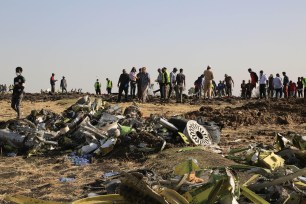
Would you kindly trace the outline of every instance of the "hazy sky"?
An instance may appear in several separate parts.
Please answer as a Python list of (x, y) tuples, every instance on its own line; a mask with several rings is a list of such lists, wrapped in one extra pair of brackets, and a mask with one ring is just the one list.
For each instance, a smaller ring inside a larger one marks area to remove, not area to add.
[[(225, 73), (231, 75), (235, 82), (234, 93), (239, 94), (241, 79), (249, 79), (247, 68), (251, 67), (258, 72), (262, 69), (269, 74), (286, 70), (290, 79), (297, 80), (297, 76), (306, 76), (306, 0), (300, 0), (291, 1), (285, 0), (260, 0), (256, 1), (246, 0), (111, 0), (0, 0), (0, 83), (12, 83), (15, 73), (15, 66), (23, 67), (26, 80), (26, 92), (34, 92), (49, 88), (49, 79), (53, 71), (57, 79), (66, 76), (69, 91), (72, 88), (81, 88), (85, 91), (94, 92), (93, 84), (97, 78), (101, 79), (105, 93), (105, 77), (111, 78), (115, 85), (123, 68), (129, 72), (132, 66), (138, 67), (146, 66), (153, 80), (157, 77), (157, 68), (165, 66), (172, 70), (173, 67), (183, 68), (187, 79), (188, 87), (192, 86), (194, 81), (203, 72), (207, 65), (211, 66), (217, 81), (224, 78)], [(59, 82), (55, 85), (59, 88)]]

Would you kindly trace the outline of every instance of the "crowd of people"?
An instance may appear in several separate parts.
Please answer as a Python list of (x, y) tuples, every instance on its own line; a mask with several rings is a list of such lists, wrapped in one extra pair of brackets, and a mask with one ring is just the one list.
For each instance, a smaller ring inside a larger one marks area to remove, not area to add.
[(5, 84), (0, 84), (0, 93), (5, 93), (12, 92), (13, 88), (13, 85), (6, 86), (8, 85)]
[[(283, 79), (281, 78), (279, 73), (277, 73), (274, 78), (272, 73), (268, 77), (262, 70), (259, 72), (259, 76), (249, 67), (248, 71), (250, 75), (250, 78), (246, 84), (246, 80), (243, 80), (240, 87), (241, 89), (241, 97), (245, 99), (250, 99), (254, 93), (254, 91), (258, 86), (258, 96), (255, 94), (256, 97), (262, 98), (286, 98), (293, 97), (306, 98), (306, 77), (298, 77), (296, 83), (294, 80), (290, 80), (286, 73), (287, 72), (282, 72)], [(215, 81), (210, 67), (208, 66), (204, 73), (205, 74), (200, 75), (194, 83), (194, 94), (196, 98), (201, 98), (204, 90), (204, 98), (218, 97), (222, 97), (226, 96), (231, 97), (234, 85), (234, 81), (231, 76), (224, 74), (224, 80), (220, 80), (217, 85)]]
[[(129, 73), (124, 69), (123, 69), (118, 81), (118, 85), (119, 91), (117, 102), (121, 102), (122, 95), (124, 91), (124, 98), (127, 102), (128, 98), (129, 87), (130, 89), (130, 95), (132, 99), (138, 99), (144, 103), (147, 101), (148, 95), (148, 89), (154, 87), (151, 83), (151, 78), (145, 66), (139, 69), (138, 73), (134, 66)], [(157, 82), (159, 86), (158, 90), (153, 91), (153, 94), (160, 93), (160, 97), (162, 102), (168, 102), (173, 92), (177, 93), (176, 94), (176, 103), (183, 103), (183, 92), (186, 86), (185, 77), (183, 73), (183, 69), (178, 70), (177, 68), (173, 68), (173, 72), (169, 73), (166, 67), (158, 68), (158, 76), (155, 82)]]
[(286, 73), (287, 72), (282, 72), (283, 79), (278, 72), (275, 77), (270, 73), (269, 77), (265, 74), (263, 70), (261, 70), (259, 76), (250, 68), (247, 70), (250, 74), (250, 79), (247, 84), (243, 79), (241, 86), (241, 98), (251, 98), (254, 89), (259, 83), (259, 98), (263, 99), (264, 98), (283, 98), (281, 97), (288, 98), (293, 97), (306, 98), (306, 78), (302, 77), (298, 77), (297, 81), (290, 80)]
[[(288, 98), (293, 97), (306, 98), (306, 77), (298, 77), (297, 81), (290, 80), (285, 71), (281, 73), (283, 78), (281, 78), (279, 72), (274, 77), (272, 73), (268, 77), (262, 69), (258, 75), (250, 67), (248, 70), (250, 77), (247, 84), (243, 79), (241, 86), (241, 97), (247, 99), (251, 98), (254, 90), (259, 84), (259, 93), (258, 97), (262, 99), (271, 98)], [(124, 91), (124, 100), (128, 102), (128, 94), (130, 89), (130, 97), (145, 103), (148, 97), (148, 90), (153, 88), (150, 75), (145, 67), (140, 68), (138, 72), (134, 66), (128, 74), (124, 68), (122, 71), (117, 84), (119, 90), (117, 102), (121, 102)], [(219, 80), (219, 84), (216, 84), (213, 72), (211, 67), (207, 66), (206, 70), (194, 81), (194, 87), (193, 96), (198, 99), (202, 97), (202, 92), (204, 99), (210, 99), (214, 97), (232, 96), (234, 85), (234, 81), (232, 77), (227, 74), (224, 75), (224, 80)], [(159, 91), (161, 101), (165, 103), (169, 101), (173, 93), (175, 93), (177, 103), (183, 103), (183, 92), (186, 88), (186, 78), (182, 69), (173, 68), (173, 69), (170, 73), (166, 67), (156, 69), (159, 75), (155, 81), (159, 86), (158, 90), (153, 91), (154, 96)], [(14, 84), (8, 87), (4, 84), (0, 85), (0, 92), (13, 91), (11, 107), (17, 112), (17, 117), (20, 118), (20, 104), (22, 100), (24, 92), (25, 79), (22, 75), (22, 68), (17, 66), (16, 71), (17, 77), (14, 78)], [(50, 78), (51, 89), (50, 93), (55, 94), (55, 84), (57, 81), (53, 72)], [(65, 77), (63, 76), (60, 82), (60, 87), (63, 93), (67, 93), (67, 82)], [(108, 95), (112, 94), (113, 82), (108, 78), (106, 78), (106, 88)], [(101, 84), (98, 78), (94, 84), (95, 91), (97, 95), (101, 95)], [(72, 89), (71, 92), (81, 93), (83, 89)]]

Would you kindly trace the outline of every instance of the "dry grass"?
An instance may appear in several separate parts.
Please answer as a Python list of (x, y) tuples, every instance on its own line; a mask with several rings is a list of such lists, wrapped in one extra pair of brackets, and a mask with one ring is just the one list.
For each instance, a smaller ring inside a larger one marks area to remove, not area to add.
[[(24, 117), (30, 114), (31, 110), (38, 110), (45, 109), (50, 110), (56, 113), (60, 113), (69, 107), (77, 101), (77, 99), (65, 99), (63, 100), (53, 101), (43, 102), (39, 102), (23, 101), (21, 107), (22, 112), (22, 116)], [(0, 114), (0, 120), (7, 120), (12, 119), (16, 117), (16, 113), (11, 107), (11, 102), (9, 101), (0, 101), (0, 105), (1, 109)]]

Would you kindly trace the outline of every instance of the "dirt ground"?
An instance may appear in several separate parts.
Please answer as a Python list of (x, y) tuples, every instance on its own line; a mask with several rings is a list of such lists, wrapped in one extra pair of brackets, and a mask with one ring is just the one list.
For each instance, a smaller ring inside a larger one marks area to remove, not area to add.
[[(92, 192), (98, 193), (102, 189), (98, 186), (95, 188), (89, 188), (89, 184), (99, 180), (104, 172), (115, 171), (122, 171), (140, 168), (150, 168), (160, 173), (170, 173), (174, 165), (189, 158), (197, 158), (201, 167), (210, 166), (230, 165), (235, 163), (225, 158), (220, 154), (215, 154), (208, 151), (196, 150), (185, 152), (177, 152), (181, 148), (172, 149), (168, 149), (161, 153), (149, 156), (147, 160), (142, 162), (137, 162), (128, 158), (115, 159), (110, 157), (100, 158), (94, 160), (92, 164), (85, 166), (72, 166), (66, 155), (50, 156), (35, 156), (25, 159), (21, 156), (13, 157), (0, 156), (0, 203), (5, 203), (3, 197), (7, 194), (11, 195), (20, 194), (41, 199), (61, 201), (70, 201), (85, 197)], [(206, 102), (190, 102), (183, 104), (161, 104), (157, 102), (139, 105), (144, 117), (148, 117), (152, 114), (159, 114), (168, 117), (175, 115), (183, 115), (189, 119), (194, 119), (199, 116), (201, 116), (208, 120), (213, 120), (224, 125), (222, 132), (220, 145), (224, 156), (230, 148), (245, 147), (251, 143), (273, 144), (275, 134), (279, 132), (285, 134), (289, 132), (294, 132), (302, 134), (306, 134), (306, 101), (298, 99), (277, 101), (264, 101), (254, 100), (248, 101), (236, 99), (216, 100), (218, 99)], [(59, 97), (55, 100), (48, 98), (41, 98), (35, 101), (35, 97), (23, 101), (22, 106), (23, 117), (27, 115), (34, 109), (38, 110), (43, 109), (51, 110), (56, 113), (60, 113), (67, 108), (76, 102), (79, 96), (72, 96), (68, 98), (63, 98)], [(15, 113), (10, 109), (10, 101), (7, 97), (0, 100), (0, 120), (7, 120), (15, 117)], [(76, 179), (72, 182), (59, 182), (60, 177), (72, 177)], [(123, 109), (133, 103), (121, 103)]]

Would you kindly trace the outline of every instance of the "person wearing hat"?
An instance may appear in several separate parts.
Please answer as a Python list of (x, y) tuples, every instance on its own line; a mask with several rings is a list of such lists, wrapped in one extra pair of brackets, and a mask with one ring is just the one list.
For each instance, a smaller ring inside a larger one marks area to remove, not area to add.
[(55, 82), (58, 81), (54, 79), (55, 74), (53, 72), (51, 77), (50, 77), (51, 91), (52, 94), (55, 93)]
[(174, 89), (176, 93), (177, 92), (175, 86), (176, 88), (176, 80), (177, 72), (177, 68), (173, 68), (173, 70), (170, 74), (170, 80), (169, 93), (168, 97), (170, 100), (172, 92)]
[(65, 78), (65, 76), (63, 76), (60, 83), (60, 88), (62, 89), (62, 93), (64, 93), (64, 90), (66, 94), (67, 92), (67, 82)]
[(11, 106), (17, 113), (17, 119), (20, 119), (21, 115), (21, 112), (20, 107), (21, 103), (24, 93), (25, 83), (25, 79), (22, 75), (22, 73), (23, 69), (21, 67), (17, 67), (15, 70), (17, 75), (14, 79), (13, 93), (12, 95)]

